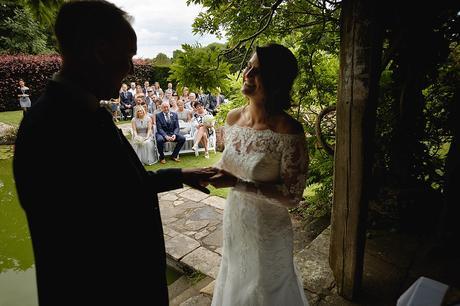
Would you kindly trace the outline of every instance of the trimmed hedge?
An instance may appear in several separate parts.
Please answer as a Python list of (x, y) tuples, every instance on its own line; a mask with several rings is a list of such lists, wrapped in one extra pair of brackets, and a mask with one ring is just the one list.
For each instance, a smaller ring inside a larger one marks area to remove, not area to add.
[(48, 79), (52, 77), (53, 73), (57, 72), (61, 64), (61, 59), (59, 55), (0, 55), (0, 111), (8, 111), (21, 109), (19, 103), (17, 96), (16, 89), (18, 86), (18, 80), (22, 78), (30, 89), (30, 97), (33, 103), (41, 94), (47, 83)]
[[(0, 111), (11, 111), (21, 109), (17, 97), (16, 89), (18, 86), (18, 80), (22, 78), (30, 89), (30, 97), (33, 104), (42, 93), (48, 81), (60, 68), (62, 61), (60, 55), (0, 55)], [(134, 62), (134, 74), (127, 77), (123, 82), (128, 83), (133, 81), (142, 85), (146, 79), (151, 83), (158, 81), (162, 87), (166, 87), (169, 74), (169, 67), (153, 67), (149, 60), (141, 59), (136, 59)]]

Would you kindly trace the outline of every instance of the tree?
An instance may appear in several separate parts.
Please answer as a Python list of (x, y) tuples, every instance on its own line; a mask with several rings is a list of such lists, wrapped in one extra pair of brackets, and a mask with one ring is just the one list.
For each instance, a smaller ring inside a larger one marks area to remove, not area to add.
[(191, 91), (198, 91), (200, 88), (205, 91), (211, 91), (220, 86), (224, 93), (228, 88), (229, 64), (223, 61), (218, 63), (217, 59), (222, 49), (216, 46), (206, 47), (202, 47), (198, 44), (194, 46), (183, 44), (182, 46), (183, 52), (181, 53), (177, 52), (177, 57), (171, 67), (171, 72), (170, 79), (175, 81), (184, 86), (189, 87)]
[(20, 2), (25, 6), (29, 8), (37, 21), (45, 28), (50, 29), (52, 34), (52, 27), (57, 13), (62, 4), (67, 1), (63, 0), (21, 0)]
[(152, 65), (155, 66), (168, 66), (171, 64), (171, 60), (166, 54), (162, 53), (158, 53), (156, 57), (152, 60)]
[(40, 25), (34, 18), (30, 10), (26, 7), (22, 8), (18, 7), (14, 9), (14, 14), (12, 17), (8, 17), (2, 22), (1, 27), (8, 32), (8, 36), (4, 36), (0, 38), (0, 44), (1, 52), (15, 54), (21, 53), (28, 54), (36, 54), (49, 53), (52, 51), (47, 46), (47, 37), (44, 33), (43, 29)]

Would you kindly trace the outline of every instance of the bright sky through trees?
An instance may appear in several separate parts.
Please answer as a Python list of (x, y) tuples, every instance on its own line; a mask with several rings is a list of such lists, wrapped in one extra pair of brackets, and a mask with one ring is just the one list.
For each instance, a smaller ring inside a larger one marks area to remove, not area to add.
[(191, 26), (195, 18), (202, 9), (200, 6), (194, 5), (187, 6), (185, 0), (146, 0), (142, 1), (134, 0), (108, 0), (126, 11), (134, 18), (133, 26), (137, 34), (138, 40), (138, 47), (137, 58), (153, 58), (160, 52), (172, 57), (173, 50), (181, 49), (181, 44), (186, 43), (191, 44), (200, 43), (204, 46), (213, 42), (224, 42), (224, 40), (218, 40), (215, 36), (211, 35), (199, 36), (201, 35), (193, 35)]

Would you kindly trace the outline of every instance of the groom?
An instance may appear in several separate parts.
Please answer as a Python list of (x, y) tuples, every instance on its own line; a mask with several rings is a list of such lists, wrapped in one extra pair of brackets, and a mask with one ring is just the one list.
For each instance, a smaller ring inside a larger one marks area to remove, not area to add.
[(61, 69), (48, 84), (44, 94), (25, 116), (18, 131), (13, 167), (19, 200), (27, 216), (34, 251), (39, 303), (44, 306), (63, 305), (168, 305), (168, 295), (165, 274), (165, 249), (157, 193), (183, 187), (183, 183), (208, 192), (200, 183), (216, 173), (211, 169), (166, 169), (155, 172), (146, 171), (120, 130), (114, 125), (111, 115), (99, 105), (99, 101), (117, 97), (121, 82), (133, 69), (132, 58), (136, 53), (136, 35), (125, 12), (105, 1), (65, 2), (57, 15), (55, 31), (63, 61)]

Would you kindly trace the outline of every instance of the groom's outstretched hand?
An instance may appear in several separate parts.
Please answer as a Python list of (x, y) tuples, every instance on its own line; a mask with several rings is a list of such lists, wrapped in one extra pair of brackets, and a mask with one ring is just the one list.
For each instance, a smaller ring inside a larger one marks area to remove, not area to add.
[(219, 169), (211, 167), (205, 168), (198, 168), (182, 169), (183, 183), (201, 191), (207, 194), (211, 193), (210, 191), (205, 187), (209, 185), (209, 178), (216, 175), (218, 173)]
[(232, 174), (229, 172), (222, 169), (217, 169), (217, 173), (213, 176), (209, 178), (208, 183), (217, 188), (234, 187), (237, 182), (237, 177)]

